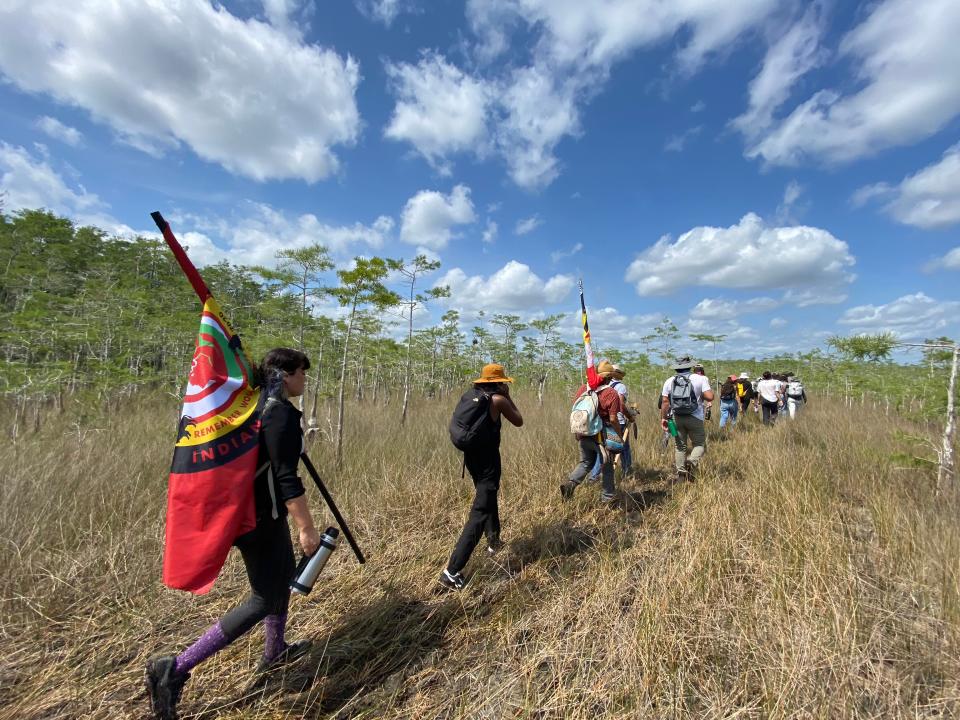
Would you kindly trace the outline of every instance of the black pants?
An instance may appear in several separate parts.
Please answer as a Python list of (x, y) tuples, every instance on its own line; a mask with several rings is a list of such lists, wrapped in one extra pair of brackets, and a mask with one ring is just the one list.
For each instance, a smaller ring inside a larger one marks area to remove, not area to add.
[(761, 400), (762, 418), (764, 424), (771, 425), (775, 422), (778, 412), (778, 402), (770, 402), (766, 400)]
[(484, 532), (489, 539), (500, 535), (500, 523), (497, 500), (501, 474), (501, 461), (498, 446), (487, 450), (469, 451), (465, 454), (465, 464), (474, 482), (476, 493), (465, 525), (449, 561), (447, 569), (452, 573), (460, 572), (464, 568)]
[(222, 617), (220, 623), (224, 633), (231, 642), (248, 631), (268, 615), (286, 613), (290, 596), (289, 584), (295, 571), (293, 549), (286, 518), (275, 519), (269, 518), (260, 521), (253, 530), (237, 538), (234, 544), (241, 552), (251, 588), (251, 594), (243, 603)]
[(746, 416), (750, 403), (750, 397), (744, 397), (739, 400), (741, 413), (743, 414), (743, 420), (745, 421)]

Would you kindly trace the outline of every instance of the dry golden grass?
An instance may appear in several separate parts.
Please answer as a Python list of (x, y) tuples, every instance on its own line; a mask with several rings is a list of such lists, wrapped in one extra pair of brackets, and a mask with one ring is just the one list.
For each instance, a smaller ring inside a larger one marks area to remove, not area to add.
[[(334, 476), (327, 445), (319, 441), (310, 451), (370, 560), (360, 568), (344, 544), (327, 566), (318, 592), (292, 601), (290, 635), (315, 639), (313, 654), (281, 675), (253, 684), (250, 677), (263, 643), (258, 629), (197, 669), (185, 690), (180, 712), (184, 718), (722, 718), (888, 718), (960, 716), (960, 542), (955, 500), (935, 497), (929, 471), (896, 468), (898, 419), (819, 402), (799, 421), (764, 430), (751, 415), (743, 428), (723, 436), (715, 428), (698, 481), (672, 487), (664, 481), (673, 453), (660, 450), (654, 410), (647, 412), (635, 455), (642, 476), (619, 483), (623, 496), (617, 510), (599, 507), (597, 485), (582, 485), (572, 503), (561, 503), (557, 486), (576, 462), (576, 447), (566, 430), (567, 399), (555, 396), (541, 409), (521, 391), (526, 427), (504, 429), (501, 512), (508, 549), (492, 560), (479, 549), (468, 568), (474, 579), (462, 594), (438, 594), (436, 581), (464, 520), (473, 490), (445, 433), (453, 400), (415, 404), (408, 429), (398, 427), (398, 408), (365, 408), (364, 424), (348, 427), (345, 472)], [(0, 718), (141, 718), (147, 715), (141, 675), (148, 656), (181, 649), (246, 593), (242, 565), (233, 555), (211, 595), (199, 598), (164, 589), (159, 581), (166, 477), (177, 409), (171, 401), (152, 400), (80, 429), (64, 417), (0, 450), (4, 479), (0, 489), (0, 624), (5, 650), (0, 666)]]

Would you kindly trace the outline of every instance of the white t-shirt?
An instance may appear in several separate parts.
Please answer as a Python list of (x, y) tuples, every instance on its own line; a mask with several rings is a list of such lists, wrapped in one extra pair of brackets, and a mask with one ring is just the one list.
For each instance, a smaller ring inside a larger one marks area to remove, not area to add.
[(612, 380), (610, 384), (622, 397), (625, 404), (628, 398), (628, 392), (627, 388), (623, 382), (619, 380)]
[(780, 380), (771, 379), (758, 381), (757, 390), (763, 400), (770, 402), (777, 402), (778, 398), (777, 393), (783, 393), (783, 384)]
[[(679, 373), (688, 377), (691, 383), (698, 405), (696, 410), (692, 416), (702, 420), (704, 419), (704, 412), (702, 396), (704, 391), (710, 391), (711, 389), (708, 378), (703, 375), (688, 373)], [(662, 395), (668, 398), (673, 388), (674, 377), (667, 378), (663, 386)]]

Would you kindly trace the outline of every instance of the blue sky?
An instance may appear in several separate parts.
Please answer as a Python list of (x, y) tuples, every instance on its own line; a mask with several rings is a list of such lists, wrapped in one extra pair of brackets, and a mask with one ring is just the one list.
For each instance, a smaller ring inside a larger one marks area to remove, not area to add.
[(161, 209), (198, 262), (269, 263), (278, 249), (321, 241), (341, 264), (358, 254), (406, 258), (423, 251), (443, 264), (426, 282), (451, 286), (449, 306), (462, 310), (468, 327), (476, 311), (515, 313), (525, 318), (563, 311), (569, 338), (576, 339), (576, 277), (584, 278), (595, 338), (603, 345), (634, 347), (664, 313), (685, 331), (726, 334), (724, 354), (744, 356), (810, 349), (830, 334), (890, 330), (907, 340), (959, 332), (960, 247), (960, 4), (953, 0), (883, 0), (867, 2), (583, 0), (361, 0), (323, 3), (306, 0), (239, 0), (215, 6), (203, 0), (136, 2), (13, 0), (0, 8), (0, 175), (6, 211), (42, 206), (118, 233), (151, 232), (149, 211)]

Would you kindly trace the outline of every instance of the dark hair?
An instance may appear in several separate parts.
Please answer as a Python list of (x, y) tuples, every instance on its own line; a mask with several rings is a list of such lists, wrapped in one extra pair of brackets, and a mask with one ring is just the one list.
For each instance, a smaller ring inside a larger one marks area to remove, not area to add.
[(283, 374), (292, 374), (301, 369), (308, 370), (311, 366), (308, 358), (305, 353), (291, 348), (279, 347), (271, 350), (265, 355), (259, 366), (254, 367), (254, 385), (259, 386), (268, 386), (278, 378), (282, 378)]
[(768, 370), (763, 372), (762, 377), (765, 381), (771, 379), (771, 372)]

